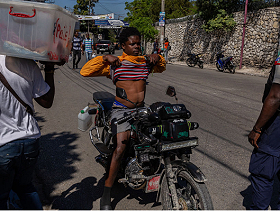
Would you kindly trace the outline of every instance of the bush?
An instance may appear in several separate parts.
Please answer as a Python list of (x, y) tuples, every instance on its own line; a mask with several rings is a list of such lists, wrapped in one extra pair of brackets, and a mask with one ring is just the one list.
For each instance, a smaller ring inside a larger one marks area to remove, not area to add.
[(218, 10), (218, 13), (216, 17), (207, 21), (202, 27), (206, 32), (211, 32), (217, 30), (223, 30), (227, 32), (232, 30), (236, 24), (236, 23), (231, 15), (228, 15), (226, 11), (222, 9)]

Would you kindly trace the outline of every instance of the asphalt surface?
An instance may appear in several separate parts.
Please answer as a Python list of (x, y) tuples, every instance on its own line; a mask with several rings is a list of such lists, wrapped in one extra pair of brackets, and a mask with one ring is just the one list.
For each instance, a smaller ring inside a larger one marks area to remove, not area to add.
[[(179, 103), (184, 103), (192, 115), (191, 120), (199, 123), (200, 128), (191, 132), (191, 135), (199, 137), (199, 146), (193, 150), (191, 161), (199, 167), (208, 179), (206, 184), (211, 195), (215, 209), (222, 210), (243, 210), (249, 207), (251, 191), (248, 168), (252, 148), (247, 140), (247, 136), (258, 116), (262, 105), (261, 99), (266, 78), (262, 77), (239, 74), (222, 73), (212, 69), (202, 69), (173, 64), (168, 64), (165, 72), (161, 74), (150, 74), (148, 81), (146, 99), (146, 105), (160, 101), (175, 103), (175, 99), (165, 95), (166, 87), (170, 85), (175, 86)], [(107, 91), (115, 95), (115, 88), (111, 80), (105, 77), (85, 78), (79, 74), (79, 69), (74, 70), (67, 64), (56, 70), (55, 75), (56, 94), (53, 106), (49, 109), (44, 109), (35, 104), (36, 116), (42, 132), (41, 145), (41, 152), (36, 171), (36, 184), (45, 209), (62, 209), (66, 210), (99, 209), (99, 201), (102, 193), (104, 182), (104, 170), (93, 158), (99, 154), (90, 141), (88, 131), (84, 132), (78, 130), (78, 113), (89, 103), (93, 102), (92, 93), (98, 91)], [(132, 209), (137, 210), (162, 209), (161, 204), (154, 204), (156, 193), (145, 194), (141, 191), (136, 191), (129, 188), (125, 188), (120, 184), (116, 184), (113, 189), (112, 196), (112, 204), (114, 209)], [(275, 186), (274, 200), (278, 195), (279, 183), (277, 182)], [(84, 55), (79, 67), (86, 61)], [(275, 209), (275, 199), (271, 206)], [(118, 56), (120, 51), (115, 51)]]

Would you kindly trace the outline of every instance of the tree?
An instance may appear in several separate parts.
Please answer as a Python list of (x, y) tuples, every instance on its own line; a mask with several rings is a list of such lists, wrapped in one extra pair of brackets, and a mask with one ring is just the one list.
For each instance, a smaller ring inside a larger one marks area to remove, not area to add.
[[(94, 2), (98, 2), (100, 0), (77, 0), (77, 4), (75, 5), (74, 6), (74, 14), (81, 15), (88, 15), (90, 14), (90, 10), (95, 6)], [(80, 26), (81, 31), (87, 31), (87, 27), (88, 25), (86, 21), (82, 21), (80, 22), (81, 26), (81, 28)], [(92, 24), (93, 22), (92, 21), (90, 25), (92, 26), (94, 24)]]
[(239, 10), (241, 5), (242, 5), (242, 1), (238, 0), (197, 0), (196, 3), (197, 9), (201, 18), (206, 22), (203, 26), (203, 27), (206, 31), (221, 30), (230, 31), (235, 25), (236, 24), (232, 16), (232, 13)]
[(74, 14), (83, 15), (89, 15), (90, 13), (90, 9), (95, 6), (94, 2), (98, 2), (100, 0), (77, 0), (77, 4), (75, 5), (74, 6)]
[[(153, 40), (155, 36), (158, 32), (154, 28), (153, 24), (159, 21), (159, 14), (161, 10), (161, 0), (135, 0), (130, 3), (126, 2), (126, 6), (125, 9), (129, 11), (125, 20), (129, 22), (131, 26), (133, 26), (137, 28), (147, 41)], [(196, 10), (196, 7), (194, 3), (188, 0), (165, 0), (165, 9), (166, 19), (170, 19), (183, 17), (187, 15), (195, 14)]]
[(130, 3), (126, 2), (126, 7), (124, 8), (128, 10), (131, 11), (127, 13), (127, 17), (123, 20), (129, 22), (130, 26), (137, 28), (139, 31), (143, 36), (146, 41), (152, 41), (157, 33), (159, 32), (154, 28), (153, 24), (153, 20), (149, 17), (151, 5), (152, 5), (153, 0), (134, 0), (134, 1)]

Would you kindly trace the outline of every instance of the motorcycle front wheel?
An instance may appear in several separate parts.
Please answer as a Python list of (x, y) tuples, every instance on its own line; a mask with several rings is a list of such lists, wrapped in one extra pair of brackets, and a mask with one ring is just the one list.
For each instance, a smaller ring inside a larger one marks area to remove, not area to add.
[[(210, 195), (205, 184), (196, 182), (194, 180), (185, 169), (180, 171), (175, 171), (177, 179), (177, 183), (175, 185), (176, 187), (177, 195), (180, 207), (179, 209), (182, 210), (212, 210), (214, 209)], [(163, 208), (163, 210), (172, 210), (173, 208), (171, 199), (171, 195), (168, 186), (166, 177), (165, 175), (162, 182), (161, 193), (161, 201)]]
[(204, 62), (200, 61), (198, 63), (199, 68), (203, 69), (203, 63)]
[(229, 67), (230, 72), (233, 74), (235, 73), (235, 68), (236, 68), (234, 64), (232, 63), (234, 62), (230, 62)]
[(195, 65), (194, 59), (193, 61), (191, 58), (189, 58), (186, 60), (186, 64), (190, 67), (194, 67)]
[(216, 62), (216, 66), (218, 70), (218, 71), (223, 72), (223, 70), (220, 66), (218, 62)]

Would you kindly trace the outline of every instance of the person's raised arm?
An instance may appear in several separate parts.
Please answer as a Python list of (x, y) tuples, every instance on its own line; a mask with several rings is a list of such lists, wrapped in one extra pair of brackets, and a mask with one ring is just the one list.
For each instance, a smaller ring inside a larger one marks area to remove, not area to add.
[(106, 76), (107, 77), (111, 76), (110, 75), (110, 65), (118, 62), (115, 61), (120, 60), (116, 57), (111, 55), (105, 55), (103, 56), (98, 56), (92, 59), (85, 64), (82, 68), (80, 72), (81, 75), (85, 77)]
[(34, 99), (40, 105), (45, 108), (49, 108), (52, 106), (54, 98), (55, 93), (54, 76), (54, 72), (55, 70), (54, 65), (62, 65), (66, 62), (64, 61), (58, 63), (48, 62), (42, 62), (40, 63), (45, 64), (44, 73), (45, 71), (45, 82), (49, 85), (50, 89), (46, 94), (40, 97)]

